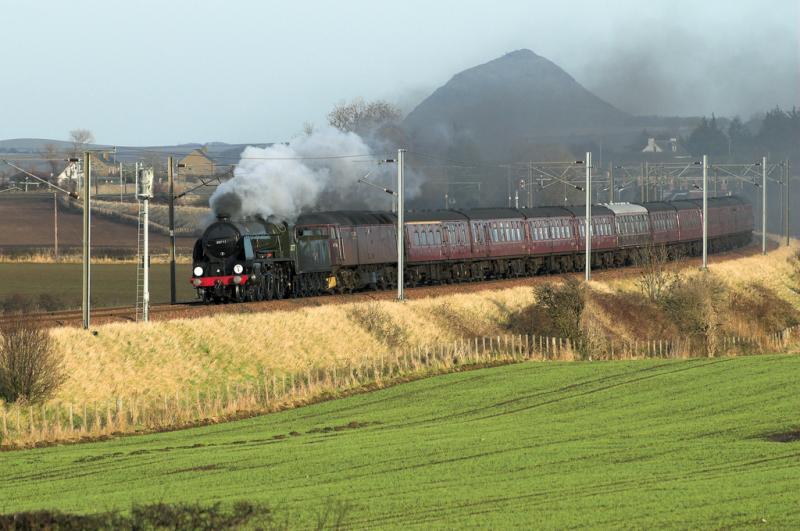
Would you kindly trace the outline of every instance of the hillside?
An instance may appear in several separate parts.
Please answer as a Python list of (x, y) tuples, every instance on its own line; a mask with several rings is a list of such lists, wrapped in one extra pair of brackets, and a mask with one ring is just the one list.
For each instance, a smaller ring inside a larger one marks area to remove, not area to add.
[(406, 118), (404, 124), (418, 143), (439, 146), (466, 139), (475, 143), (484, 157), (503, 158), (515, 144), (533, 141), (545, 142), (566, 136), (608, 132), (625, 124), (630, 116), (592, 94), (557, 65), (529, 50), (517, 50), (494, 60), (459, 73), (416, 107)]
[(736, 526), (794, 527), (800, 518), (796, 500), (800, 477), (797, 442), (778, 442), (792, 436), (770, 437), (796, 428), (800, 397), (792, 390), (800, 375), (800, 356), (761, 357), (633, 362), (530, 363), (441, 376), (367, 394), (233, 423), (97, 443), (3, 453), (2, 512), (49, 508), (82, 513), (130, 508), (131, 504), (165, 501), (233, 504), (240, 499), (266, 503), (293, 528), (314, 527), (328, 510), (327, 528), (343, 513), (345, 526), (357, 528), (462, 527), (726, 528)]

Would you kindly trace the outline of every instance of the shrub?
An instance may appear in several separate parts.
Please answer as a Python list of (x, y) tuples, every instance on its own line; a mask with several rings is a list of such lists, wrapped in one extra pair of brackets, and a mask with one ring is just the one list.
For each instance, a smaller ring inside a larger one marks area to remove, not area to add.
[(45, 311), (49, 312), (53, 311), (62, 310), (69, 306), (61, 295), (49, 293), (41, 293), (38, 298), (37, 306), (40, 311)]
[(7, 296), (2, 302), (2, 311), (7, 314), (22, 313), (29, 313), (36, 310), (36, 303), (33, 297), (18, 293), (14, 293)]
[(796, 250), (787, 260), (791, 268), (790, 279), (793, 283), (788, 287), (794, 292), (800, 294), (800, 250)]
[(582, 282), (574, 277), (570, 277), (560, 284), (543, 283), (534, 287), (534, 294), (539, 308), (549, 319), (556, 334), (561, 337), (568, 338), (574, 343), (578, 343), (585, 338), (580, 324), (586, 303), (586, 288)]
[(660, 304), (667, 315), (675, 324), (680, 331), (688, 337), (700, 343), (707, 356), (713, 356), (716, 352), (722, 324), (722, 317), (725, 313), (726, 293), (725, 285), (709, 272), (686, 279), (680, 279), (673, 283), (661, 299)]
[(363, 329), (377, 340), (385, 344), (390, 348), (395, 348), (400, 347), (407, 342), (407, 335), (405, 330), (395, 322), (389, 314), (382, 309), (378, 303), (367, 303), (355, 305), (347, 311), (347, 315), (352, 321)]
[(635, 282), (643, 294), (651, 301), (658, 301), (679, 278), (669, 267), (670, 259), (670, 253), (666, 246), (651, 244), (638, 249), (634, 255), (634, 262), (640, 269), (639, 279)]
[(23, 315), (0, 324), (0, 397), (9, 402), (21, 400), (31, 403), (42, 402), (51, 396), (63, 382), (64, 377), (61, 358), (56, 351), (48, 331), (35, 325)]
[(276, 530), (289, 528), (288, 519), (279, 519), (268, 507), (247, 502), (236, 502), (230, 511), (223, 510), (219, 504), (208, 506), (197, 504), (172, 504), (160, 503), (148, 505), (133, 505), (129, 516), (116, 512), (110, 512), (82, 515), (45, 510), (10, 514), (0, 514), (0, 530), (56, 529), (67, 530), (159, 530), (182, 529), (207, 530), (251, 528)]

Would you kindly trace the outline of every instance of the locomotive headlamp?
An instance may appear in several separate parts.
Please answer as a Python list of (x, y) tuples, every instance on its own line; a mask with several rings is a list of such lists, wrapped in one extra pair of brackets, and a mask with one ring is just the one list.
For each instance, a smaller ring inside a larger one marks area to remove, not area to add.
[(203, 275), (203, 268), (199, 266), (196, 266), (193, 270), (194, 275), (198, 277)]
[(233, 283), (237, 285), (242, 283), (242, 277), (237, 275), (233, 277)]
[(243, 266), (240, 264), (235, 264), (233, 268), (234, 273), (238, 275), (242, 273), (243, 271)]

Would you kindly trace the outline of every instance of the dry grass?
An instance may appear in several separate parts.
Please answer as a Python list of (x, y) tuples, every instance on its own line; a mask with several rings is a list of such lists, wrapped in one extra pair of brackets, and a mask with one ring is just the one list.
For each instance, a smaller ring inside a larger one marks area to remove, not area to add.
[[(410, 348), (449, 342), (459, 336), (440, 319), (433, 319), (442, 309), (441, 299), (428, 299), (398, 304), (387, 301), (377, 301), (367, 305), (329, 305), (292, 311), (251, 314), (222, 314), (212, 317), (145, 324), (122, 323), (99, 326), (95, 336), (79, 329), (65, 328), (54, 330), (53, 335), (65, 355), (67, 372), (72, 376), (63, 389), (61, 397), (75, 400), (91, 400), (123, 394), (170, 393), (177, 387), (207, 387), (233, 380), (255, 379), (265, 369), (271, 371), (302, 371), (316, 367), (339, 366), (390, 354), (401, 344)], [(516, 308), (532, 301), (528, 288), (447, 297), (449, 310), (468, 315), (490, 336), (497, 331), (502, 308)]]
[[(505, 290), (488, 290), (439, 298), (410, 301), (400, 304), (389, 301), (375, 301), (366, 306), (357, 304), (329, 305), (292, 311), (251, 314), (221, 314), (217, 316), (146, 324), (112, 324), (100, 326), (95, 336), (74, 328), (57, 329), (52, 334), (64, 354), (70, 379), (61, 392), (63, 399), (92, 400), (125, 393), (169, 393), (178, 386), (204, 386), (232, 380), (254, 378), (264, 369), (289, 371), (343, 364), (389, 354), (401, 346), (412, 348), (505, 333), (542, 333), (547, 331), (508, 328), (509, 317), (522, 312), (535, 302), (531, 288), (520, 287)], [(635, 277), (603, 284), (594, 282), (586, 313), (594, 316), (592, 326), (621, 340), (675, 338), (677, 330), (669, 323), (661, 321), (657, 312), (636, 296)], [(792, 266), (787, 260), (794, 255), (795, 250), (781, 249), (767, 256), (753, 256), (711, 265), (711, 271), (738, 293), (751, 293), (753, 281), (760, 282), (772, 291), (766, 297), (777, 297), (793, 308), (800, 308), (800, 296), (790, 289)], [(373, 320), (372, 325), (363, 323), (365, 307)]]
[[(62, 263), (75, 264), (82, 263), (83, 257), (78, 253), (60, 254), (57, 261), (52, 252), (35, 252), (33, 253), (28, 253), (9, 255), (0, 253), (0, 263), (30, 263), (43, 264)], [(109, 264), (132, 263), (136, 262), (135, 254), (136, 250), (131, 248), (131, 255), (118, 257), (101, 255), (92, 257), (92, 264)], [(151, 263), (169, 263), (169, 255), (162, 253), (157, 254), (151, 254)], [(193, 263), (191, 255), (176, 254), (176, 263), (183, 264)]]

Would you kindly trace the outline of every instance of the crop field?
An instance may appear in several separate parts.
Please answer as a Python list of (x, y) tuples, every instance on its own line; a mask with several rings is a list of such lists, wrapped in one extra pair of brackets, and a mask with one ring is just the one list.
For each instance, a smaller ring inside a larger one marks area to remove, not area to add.
[[(15, 294), (35, 299), (43, 294), (54, 295), (65, 308), (80, 308), (82, 284), (82, 265), (78, 263), (12, 263), (0, 263), (0, 278), (11, 280), (0, 284), (0, 301)], [(92, 301), (97, 306), (134, 306), (136, 299), (136, 263), (102, 263), (92, 265)], [(169, 302), (169, 264), (153, 263), (151, 267), (151, 299), (152, 303)], [(176, 270), (176, 284), (179, 301), (191, 301), (196, 299), (194, 291), (188, 281), (191, 275), (191, 263), (178, 263)]]
[(560, 528), (577, 526), (715, 528), (742, 526), (796, 527), (800, 521), (800, 422), (796, 416), (800, 403), (795, 384), (800, 378), (800, 356), (777, 355), (737, 358), (520, 364), (439, 376), (375, 392), (235, 422), (175, 432), (121, 438), (104, 442), (3, 453), (0, 511), (5, 513), (46, 508), (81, 513), (130, 509), (132, 503), (173, 502), (220, 502), (228, 507), (238, 500), (266, 503), (296, 528), (342, 517), (346, 527), (496, 527)]

